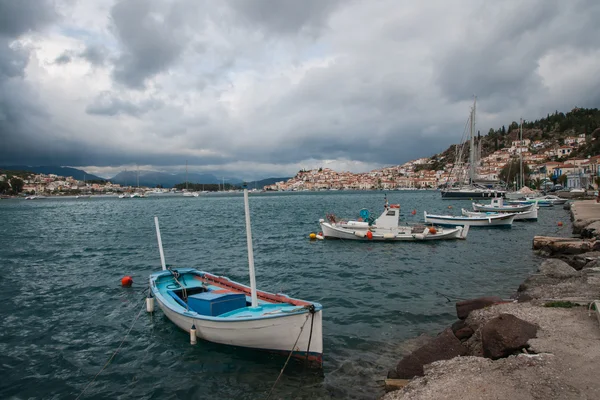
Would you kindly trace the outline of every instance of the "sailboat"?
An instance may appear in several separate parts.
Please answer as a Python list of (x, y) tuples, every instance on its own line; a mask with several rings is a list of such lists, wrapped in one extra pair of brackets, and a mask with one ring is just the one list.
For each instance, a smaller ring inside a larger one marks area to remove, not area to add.
[[(505, 196), (505, 190), (497, 189), (491, 189), (483, 185), (476, 183), (476, 175), (475, 144), (474, 134), (476, 125), (475, 121), (476, 109), (476, 98), (470, 112), (469, 123), (470, 121), (469, 130), (470, 135), (469, 142), (469, 170), (468, 185), (463, 185), (455, 186), (448, 182), (449, 187), (441, 190), (442, 199), (455, 200), (466, 200), (492, 198)], [(456, 165), (462, 164), (462, 152), (458, 152)], [(458, 181), (462, 182), (462, 176)]]
[(139, 166), (137, 166), (136, 176), (137, 180), (137, 188), (136, 192), (130, 195), (130, 198), (146, 198), (147, 196), (143, 193), (140, 191), (139, 184)]
[(188, 171), (187, 160), (186, 162), (186, 186), (185, 190), (183, 194), (184, 197), (199, 197), (199, 193), (197, 192), (189, 192), (188, 189)]
[(523, 146), (523, 120), (521, 117), (519, 128), (520, 126), (519, 135), (519, 171), (516, 182), (515, 186), (516, 191), (506, 193), (506, 198), (513, 200), (526, 198), (527, 197), (531, 197), (538, 196), (539, 192), (534, 191), (525, 185), (522, 150)]
[(199, 339), (227, 345), (271, 351), (314, 362), (318, 367), (322, 366), (323, 343), (322, 338), (322, 305), (315, 302), (295, 299), (282, 294), (275, 294), (257, 290), (254, 263), (247, 188), (244, 188), (244, 200), (250, 286), (232, 281), (228, 278), (189, 268), (174, 269), (166, 266), (157, 216), (154, 218), (161, 260), (162, 270), (151, 274), (149, 279), (151, 296), (155, 299), (163, 313), (178, 327), (190, 333), (190, 342), (194, 343)]

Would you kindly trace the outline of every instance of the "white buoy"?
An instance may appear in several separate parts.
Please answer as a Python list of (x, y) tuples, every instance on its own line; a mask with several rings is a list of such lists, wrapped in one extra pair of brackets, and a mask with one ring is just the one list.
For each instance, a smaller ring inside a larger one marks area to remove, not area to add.
[(194, 345), (197, 343), (196, 330), (195, 325), (192, 325), (190, 332), (190, 342), (193, 346)]
[(146, 299), (146, 309), (148, 313), (150, 313), (154, 312), (154, 299), (152, 296), (148, 296)]

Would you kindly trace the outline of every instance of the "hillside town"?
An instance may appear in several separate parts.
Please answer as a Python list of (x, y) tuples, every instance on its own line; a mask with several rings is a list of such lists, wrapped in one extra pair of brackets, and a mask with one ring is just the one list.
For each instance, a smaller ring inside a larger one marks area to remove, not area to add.
[[(476, 180), (485, 182), (498, 183), (501, 179), (500, 175), (502, 170), (513, 161), (522, 159), (524, 170), (528, 171), (528, 182), (562, 182), (567, 189), (597, 187), (595, 180), (598, 175), (598, 165), (600, 161), (600, 155), (589, 155), (584, 158), (571, 157), (573, 152), (597, 138), (593, 135), (580, 134), (575, 136), (568, 136), (561, 140), (562, 144), (554, 140), (513, 140), (510, 146), (492, 152), (485, 157), (481, 157), (481, 148), (477, 148), (476, 167)], [(265, 190), (278, 191), (327, 190), (357, 190), (432, 189), (458, 182), (466, 182), (470, 163), (444, 159), (447, 158), (439, 154), (429, 158), (421, 158), (407, 162), (401, 165), (390, 166), (364, 173), (337, 172), (327, 168), (300, 171), (292, 179), (265, 186)], [(431, 168), (436, 165), (441, 165), (439, 169)]]
[(64, 177), (53, 174), (40, 174), (21, 172), (17, 174), (12, 174), (8, 171), (3, 171), (0, 175), (0, 183), (5, 183), (12, 187), (11, 181), (16, 178), (21, 181), (20, 185), (22, 185), (17, 192), (28, 194), (92, 194), (108, 194), (135, 190), (131, 187), (124, 187), (118, 184), (114, 184), (110, 182), (87, 182), (78, 180), (71, 177)]

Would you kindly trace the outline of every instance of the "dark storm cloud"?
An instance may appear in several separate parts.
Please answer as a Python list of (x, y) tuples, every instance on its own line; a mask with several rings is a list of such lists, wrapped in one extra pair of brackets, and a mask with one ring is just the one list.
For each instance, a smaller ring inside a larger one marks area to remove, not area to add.
[(156, 0), (125, 0), (117, 3), (112, 9), (111, 14), (114, 25), (115, 34), (119, 39), (123, 49), (114, 66), (114, 78), (127, 86), (140, 89), (144, 87), (146, 79), (165, 70), (176, 61), (185, 47), (187, 40), (185, 28), (182, 24), (187, 10), (181, 2), (163, 2)]
[(86, 107), (86, 112), (89, 114), (111, 116), (122, 114), (138, 117), (152, 110), (156, 110), (164, 105), (161, 101), (153, 99), (148, 99), (136, 102), (122, 99), (114, 94), (108, 92), (104, 92), (99, 95), (91, 104)]
[(15, 37), (30, 30), (35, 30), (42, 27), (56, 19), (58, 15), (54, 9), (52, 2), (45, 0), (0, 0), (0, 35), (5, 35), (11, 37)]
[(256, 25), (261, 28), (274, 33), (293, 34), (305, 29), (311, 33), (316, 33), (324, 28), (330, 15), (340, 2), (336, 0), (330, 0), (326, 1), (318, 0), (305, 0), (301, 1), (289, 0), (255, 0), (253, 1), (231, 1), (228, 3), (238, 14), (242, 19)]
[[(44, 28), (49, 23), (58, 18), (51, 2), (40, 0), (0, 0), (0, 161), (6, 164), (11, 160), (17, 160), (14, 156), (25, 151), (30, 151), (45, 142), (44, 125), (49, 116), (44, 109), (36, 100), (36, 95), (27, 82), (23, 80), (25, 69), (29, 60), (30, 50), (14, 40), (22, 34)], [(41, 133), (41, 140), (37, 139)]]
[[(518, 7), (506, 7), (504, 2), (489, 2), (476, 11), (477, 15), (486, 17), (478, 19), (477, 27), (485, 26), (485, 31), (477, 33), (473, 27), (466, 26), (466, 35), (443, 52), (438, 63), (438, 82), (445, 96), (452, 101), (462, 100), (475, 94), (488, 104), (488, 111), (497, 112), (506, 109), (513, 102), (523, 104), (534, 94), (543, 95), (543, 83), (538, 70), (540, 59), (550, 51), (567, 47), (584, 50), (599, 46), (596, 38), (600, 37), (600, 25), (596, 22), (600, 14), (600, 3), (595, 1), (579, 0), (568, 2), (557, 0), (545, 1), (537, 0), (523, 3)], [(475, 19), (475, 11), (471, 17)]]

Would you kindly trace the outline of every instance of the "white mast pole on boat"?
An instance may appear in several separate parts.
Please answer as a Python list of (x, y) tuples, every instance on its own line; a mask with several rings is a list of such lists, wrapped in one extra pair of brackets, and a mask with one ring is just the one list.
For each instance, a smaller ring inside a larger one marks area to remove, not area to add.
[(248, 251), (249, 271), (251, 291), (252, 307), (258, 307), (256, 285), (256, 279), (255, 274), (253, 253), (252, 240), (252, 235), (250, 221), (250, 217), (248, 195), (248, 191), (245, 183), (244, 186), (244, 196), (245, 218), (246, 225), (247, 243)]
[(520, 143), (519, 147), (520, 161), (520, 172), (519, 176), (520, 180), (520, 188), (522, 188), (525, 186), (524, 183), (523, 159), (522, 155), (523, 149), (523, 143), (522, 128), (523, 120), (521, 117), (520, 122)]
[(475, 97), (473, 106), (471, 114), (470, 135), (470, 147), (469, 162), (470, 166), (469, 173), (469, 180), (470, 180), (469, 184), (473, 184), (474, 179), (475, 175), (474, 156), (474, 136), (475, 124), (476, 102), (476, 97)]
[(154, 216), (156, 230), (159, 249), (161, 261), (162, 270), (166, 270), (166, 266), (164, 254), (161, 237), (158, 219), (158, 217)]

